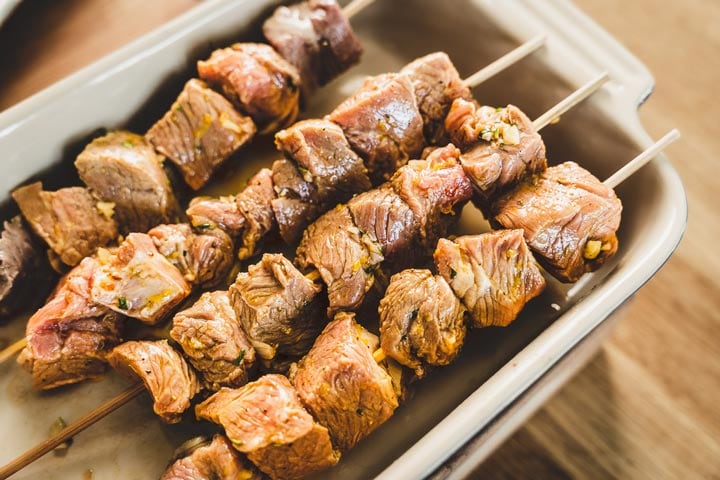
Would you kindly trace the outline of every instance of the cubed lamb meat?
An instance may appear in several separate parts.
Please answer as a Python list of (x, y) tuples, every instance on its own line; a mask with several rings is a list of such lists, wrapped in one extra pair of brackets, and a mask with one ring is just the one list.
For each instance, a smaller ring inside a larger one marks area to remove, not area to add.
[(157, 154), (151, 144), (142, 136), (125, 131), (115, 131), (93, 140), (78, 156), (75, 162), (80, 178), (87, 186), (95, 197), (102, 201), (114, 204), (115, 217), (123, 233), (134, 232), (146, 232), (155, 225), (172, 222), (177, 218), (179, 210), (169, 179), (162, 166), (163, 157)]
[(253, 367), (255, 359), (255, 351), (239, 324), (238, 319), (226, 291), (205, 292), (197, 302), (189, 308), (179, 312), (175, 315), (170, 335), (181, 347), (185, 355), (200, 374), (205, 384), (212, 390), (218, 390), (222, 387), (238, 387), (247, 383), (249, 370)]
[[(38, 254), (36, 245), (32, 238), (30, 233), (23, 223), (22, 219), (19, 215), (3, 223), (3, 230), (0, 236), (0, 318), (12, 313), (17, 309), (29, 306), (33, 304), (28, 295), (20, 295), (29, 285), (40, 269), (42, 256)], [(37, 291), (38, 284), (34, 284), (33, 295), (41, 294)]]
[(180, 271), (158, 252), (150, 235), (139, 233), (131, 233), (114, 253), (104, 250), (97, 253), (101, 266), (93, 276), (91, 284), (91, 297), (92, 301), (147, 324), (154, 325), (160, 322), (164, 316), (189, 295), (191, 289)]
[(347, 19), (335, 0), (307, 0), (290, 6), (283, 6), (276, 9), (274, 13), (263, 25), (263, 33), (271, 45), (286, 59), (298, 69), (302, 80), (303, 92), (307, 98), (318, 86), (325, 85), (358, 62), (362, 52), (362, 47)]
[(449, 227), (458, 220), (460, 211), (472, 195), (472, 187), (470, 182), (458, 160), (460, 153), (452, 144), (433, 150), (425, 160), (412, 161), (393, 176), (391, 183), (397, 193), (413, 212), (419, 226), (415, 234), (422, 251), (430, 252), (435, 246), (438, 239), (446, 235)]
[(438, 366), (447, 365), (455, 359), (463, 344), (466, 332), (464, 317), (465, 308), (443, 277), (433, 274), (428, 270), (409, 269), (393, 275), (379, 307), (381, 345), (384, 353), (401, 364), (415, 370), (415, 374), (420, 378), (424, 375), (426, 366)]
[(322, 205), (333, 205), (349, 200), (353, 195), (372, 188), (362, 159), (352, 150), (341, 128), (335, 124), (326, 120), (304, 120), (283, 131), (278, 132), (275, 137), (275, 143), (279, 150), (298, 165), (305, 181), (312, 183), (317, 188), (316, 199)]
[(374, 271), (384, 259), (380, 245), (374, 242), (368, 235), (361, 232), (354, 223), (349, 208), (344, 204), (323, 215), (306, 229), (296, 253), (296, 262), (303, 268), (314, 268), (318, 270), (328, 290), (329, 306), (328, 314), (332, 315), (339, 310), (350, 310), (358, 308), (364, 299), (366, 293), (374, 283)]
[(518, 228), (523, 230), (525, 239), (541, 264), (558, 279), (565, 282), (576, 282), (584, 273), (597, 270), (602, 264), (614, 255), (618, 247), (616, 232), (620, 225), (622, 204), (612, 189), (606, 186), (589, 172), (573, 162), (566, 162), (549, 168), (541, 174), (498, 199), (492, 206), (492, 223), (507, 228)]
[(65, 265), (76, 266), (83, 258), (94, 254), (99, 247), (104, 247), (118, 238), (118, 226), (112, 215), (112, 206), (98, 201), (83, 187), (70, 187), (51, 192), (43, 191), (41, 181), (19, 188), (11, 193), (23, 215), (35, 233), (43, 239)]
[(159, 252), (177, 268), (188, 282), (206, 288), (215, 286), (226, 280), (234, 261), (233, 243), (231, 238), (222, 229), (211, 227), (198, 229), (200, 233), (195, 233), (188, 224), (170, 224), (157, 226), (148, 232)]
[(235, 449), (246, 454), (249, 460), (272, 479), (299, 479), (334, 465), (338, 462), (340, 454), (333, 449), (327, 429), (317, 423), (305, 409), (288, 379), (281, 375), (269, 374), (238, 389), (222, 389), (195, 408), (197, 418), (210, 421), (222, 426)]
[(507, 326), (515, 319), (529, 301), (540, 294), (545, 289), (545, 281), (525, 241), (521, 230), (501, 230), (479, 235), (458, 237), (454, 242), (441, 238), (434, 256), (436, 265), (439, 273), (451, 287), (467, 309), (476, 327)]
[(391, 376), (373, 359), (373, 352), (378, 348), (378, 339), (355, 321), (354, 314), (341, 312), (330, 322), (317, 339), (311, 350), (298, 364), (291, 375), (291, 380), (302, 402), (322, 426), (327, 427), (335, 445), (342, 451), (348, 450), (387, 420), (398, 406), (398, 400), (393, 388)]
[(512, 187), (530, 175), (541, 172), (547, 168), (546, 151), (544, 143), (531, 121), (520, 109), (512, 105), (502, 108), (479, 106), (476, 102), (458, 99), (453, 104), (445, 122), (445, 127), (452, 141), (463, 150), (460, 160), (478, 195), (477, 203), (481, 208), (486, 209), (486, 204), (504, 191)]
[(295, 120), (299, 111), (300, 87), (301, 80), (298, 71), (269, 45), (256, 43), (236, 43), (227, 48), (215, 50), (207, 60), (197, 62), (199, 77), (212, 86), (221, 88), (226, 97), (231, 100), (239, 110), (252, 118), (261, 133), (273, 132), (290, 124)]
[(34, 386), (44, 390), (99, 377), (107, 370), (106, 354), (119, 342), (124, 317), (104, 307), (90, 301), (90, 281), (100, 264), (93, 258), (86, 258), (62, 279), (46, 304), (29, 319), (26, 329), (27, 345), (17, 360), (31, 373)]
[(364, 159), (372, 180), (376, 185), (387, 179), (399, 168), (410, 160), (419, 156), (425, 146), (423, 130), (423, 120), (419, 110), (412, 82), (408, 75), (385, 74), (369, 78), (357, 92), (337, 107), (327, 118), (340, 126), (353, 149)]
[(167, 339), (158, 341), (129, 341), (115, 347), (108, 355), (108, 359), (113, 368), (129, 378), (142, 380), (154, 400), (153, 410), (165, 423), (178, 423), (181, 419), (184, 412), (190, 407), (191, 401), (200, 390), (200, 384), (194, 372), (179, 353), (168, 344)]
[(153, 144), (158, 151), (170, 159), (180, 170), (186, 183), (195, 190), (201, 188), (209, 179), (215, 170), (254, 136), (256, 129), (252, 120), (236, 111), (230, 102), (221, 95), (208, 88), (204, 82), (196, 79), (191, 79), (163, 118), (154, 124), (146, 134), (146, 138)]
[(237, 255), (241, 260), (251, 257), (255, 252), (257, 242), (273, 229), (275, 222), (272, 206), (272, 202), (275, 196), (271, 169), (264, 168), (255, 174), (248, 182), (247, 186), (236, 197), (237, 204), (246, 221), (242, 237), (242, 244)]
[(264, 254), (260, 262), (249, 267), (247, 272), (239, 273), (235, 282), (229, 289), (231, 303), (243, 328), (260, 357), (267, 360), (274, 358), (278, 353), (288, 355), (302, 355), (308, 351), (313, 341), (326, 322), (322, 312), (321, 287), (301, 274), (287, 258), (279, 254)]
[(240, 211), (235, 196), (223, 196), (215, 198), (209, 197), (197, 197), (192, 199), (186, 212), (192, 226), (200, 230), (215, 228), (220, 228), (233, 238), (237, 238), (242, 232), (246, 225), (245, 217)]
[(224, 435), (216, 434), (211, 441), (194, 448), (191, 453), (173, 462), (163, 474), (160, 480), (262, 480), (262, 475), (243, 457), (233, 448), (231, 443)]
[(412, 82), (420, 111), (423, 117), (425, 137), (428, 144), (433, 145), (443, 145), (448, 143), (444, 123), (453, 102), (457, 99), (471, 100), (472, 96), (469, 88), (464, 82), (447, 54), (443, 52), (435, 52), (417, 59), (405, 66), (400, 72), (409, 76)]
[(281, 238), (288, 244), (294, 244), (298, 242), (308, 224), (317, 218), (321, 211), (317, 202), (317, 189), (313, 184), (305, 180), (294, 163), (285, 159), (274, 161), (272, 168), (272, 179), (276, 196), (272, 201), (273, 214), (277, 223)]

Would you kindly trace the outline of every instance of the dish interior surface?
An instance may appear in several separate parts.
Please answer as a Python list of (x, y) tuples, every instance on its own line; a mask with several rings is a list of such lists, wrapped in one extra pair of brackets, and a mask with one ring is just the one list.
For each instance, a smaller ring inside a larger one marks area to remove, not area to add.
[[(125, 128), (142, 133), (164, 112), (193, 72), (194, 61), (207, 56), (212, 49), (236, 41), (259, 40), (259, 26), (275, 2), (246, 1), (204, 3), (193, 11), (66, 81), (74, 88), (54, 87), (0, 116), (0, 146), (6, 157), (0, 190), (5, 199), (12, 188), (36, 178), (43, 179), (48, 189), (80, 184), (72, 167), (73, 158), (100, 129)], [(412, 385), (410, 396), (392, 418), (342, 458), (340, 464), (317, 478), (360, 479), (378, 475), (557, 320), (601, 285), (615, 285), (654, 249), (658, 238), (674, 234), (662, 218), (683, 215), (668, 193), (669, 166), (656, 163), (640, 171), (617, 190), (624, 205), (619, 252), (612, 262), (572, 287), (550, 281), (544, 295), (533, 301), (510, 327), (470, 331), (459, 360)], [(395, 70), (416, 57), (439, 49), (447, 52), (465, 77), (541, 31), (507, 32), (492, 20), (493, 2), (465, 0), (451, 2), (379, 0), (351, 21), (366, 50), (361, 64), (316, 94), (303, 117), (323, 116), (355, 89), (366, 75)], [(208, 424), (163, 425), (154, 415), (148, 395), (144, 395), (78, 436), (65, 455), (49, 454), (12, 478), (80, 478), (92, 469), (93, 478), (158, 478), (176, 446), (191, 436), (213, 430)], [(104, 380), (41, 393), (32, 389), (29, 375), (12, 362), (0, 366), (0, 419), (3, 423), (0, 458), (3, 464), (43, 439), (57, 416), (70, 422), (123, 389), (128, 383), (111, 372)], [(606, 107), (622, 86), (612, 84), (543, 132), (551, 165), (573, 159), (603, 180), (642, 149), (628, 127), (609, 114)], [(516, 104), (533, 119), (600, 71), (575, 71), (575, 81), (559, 70), (552, 49), (536, 53), (473, 90), (479, 102), (492, 105)], [(270, 137), (260, 138), (228, 162), (204, 194), (235, 194), (254, 171), (278, 158)], [(465, 207), (456, 234), (472, 234), (487, 231), (489, 227), (472, 205)], [(27, 314), (0, 327), (0, 340), (11, 341), (21, 336)], [(376, 323), (376, 300), (358, 316), (367, 326)], [(14, 206), (5, 200), (2, 218), (12, 215)], [(271, 245), (265, 251), (277, 251), (281, 246)], [(634, 113), (627, 123), (636, 124)]]

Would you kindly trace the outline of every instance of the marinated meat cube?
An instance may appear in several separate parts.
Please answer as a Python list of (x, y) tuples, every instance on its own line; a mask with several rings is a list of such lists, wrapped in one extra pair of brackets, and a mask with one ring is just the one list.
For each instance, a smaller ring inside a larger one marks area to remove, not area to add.
[(328, 119), (340, 126), (352, 148), (364, 158), (372, 180), (377, 184), (389, 178), (395, 171), (409, 160), (418, 157), (425, 145), (423, 130), (423, 120), (419, 110), (412, 83), (408, 75), (386, 74), (369, 78), (357, 92), (341, 104), (329, 115)]
[(234, 260), (232, 239), (223, 230), (211, 227), (199, 229), (203, 233), (195, 234), (188, 224), (173, 224), (169, 225), (159, 225), (148, 232), (159, 252), (178, 269), (189, 283), (196, 284), (206, 288), (216, 286), (226, 279)]
[(205, 82), (195, 79), (191, 79), (163, 118), (154, 124), (146, 134), (146, 138), (153, 144), (158, 151), (170, 159), (180, 170), (186, 183), (195, 190), (201, 188), (209, 179), (213, 172), (233, 154), (252, 138), (256, 131), (253, 121), (237, 112), (229, 101), (206, 86)]
[(354, 223), (349, 208), (343, 204), (323, 215), (306, 229), (296, 253), (296, 262), (303, 268), (316, 267), (327, 287), (329, 302), (328, 314), (333, 315), (335, 311), (356, 309), (360, 306), (366, 293), (374, 283), (374, 271), (384, 258), (379, 244), (375, 243), (368, 235), (361, 232)]
[(417, 259), (418, 234), (419, 224), (412, 210), (393, 189), (390, 185), (385, 184), (380, 187), (354, 197), (348, 204), (355, 226), (372, 241), (373, 249), (397, 266), (403, 266)]
[(102, 249), (98, 255), (100, 267), (95, 273), (91, 282), (91, 301), (151, 325), (159, 323), (163, 317), (189, 295), (191, 289), (180, 271), (158, 252), (151, 237), (146, 234), (130, 233), (114, 254)]
[(463, 344), (466, 332), (464, 317), (465, 308), (442, 276), (435, 276), (428, 270), (419, 270), (409, 269), (393, 275), (379, 307), (381, 345), (384, 353), (401, 364), (415, 370), (416, 376), (424, 376), (426, 365), (437, 366), (447, 365), (455, 359)]
[(425, 137), (428, 144), (437, 145), (448, 143), (444, 123), (453, 102), (457, 99), (472, 100), (472, 96), (469, 88), (460, 76), (447, 54), (443, 52), (436, 52), (417, 59), (404, 67), (400, 72), (409, 76), (412, 82), (420, 111), (423, 117)]
[(373, 359), (373, 352), (378, 346), (378, 339), (355, 321), (353, 314), (341, 312), (326, 327), (316, 341), (309, 353), (300, 362), (290, 377), (300, 399), (321, 425), (327, 427), (335, 445), (342, 451), (350, 449), (388, 419), (398, 406), (398, 400), (393, 388), (391, 376)]
[(234, 390), (224, 388), (196, 407), (197, 418), (208, 420), (222, 426), (235, 449), (246, 454), (259, 469), (274, 479), (302, 478), (336, 464), (340, 454), (333, 449), (327, 429), (315, 422), (302, 405), (294, 389), (285, 376), (274, 374), (268, 374), (253, 382)]
[(414, 234), (418, 239), (417, 243), (422, 246), (423, 251), (432, 251), (440, 237), (446, 236), (449, 226), (456, 222), (460, 215), (456, 215), (472, 195), (472, 187), (458, 160), (460, 151), (452, 145), (434, 150), (425, 160), (412, 161), (396, 173), (391, 181), (393, 188), (414, 213), (416, 220), (419, 226)]
[(289, 244), (297, 243), (308, 224), (318, 217), (321, 211), (317, 203), (317, 190), (313, 184), (304, 180), (297, 167), (290, 161), (284, 159), (273, 162), (272, 179), (277, 197), (271, 201), (274, 216), (277, 223), (280, 235), (285, 242)]
[(286, 59), (298, 69), (301, 75), (304, 95), (308, 96), (318, 87), (326, 84), (358, 62), (363, 48), (335, 0), (308, 0), (291, 6), (277, 8), (274, 13), (263, 25), (263, 33), (271, 45)]
[(205, 197), (197, 197), (192, 199), (186, 213), (193, 227), (203, 230), (213, 228), (220, 228), (234, 238), (238, 237), (244, 229), (246, 225), (246, 221), (244, 216), (240, 211), (235, 196), (222, 196), (217, 198)]
[(317, 189), (317, 201), (321, 204), (335, 204), (349, 200), (353, 195), (372, 188), (362, 159), (352, 150), (341, 128), (331, 122), (324, 120), (306, 120), (297, 123), (291, 127), (276, 134), (275, 141), (277, 148), (297, 164), (305, 180), (313, 184)]
[(483, 209), (488, 201), (530, 175), (541, 172), (547, 168), (546, 151), (543, 141), (530, 120), (521, 110), (512, 105), (497, 109), (486, 106), (480, 106), (474, 102), (458, 99), (453, 104), (445, 122), (445, 126), (453, 142), (463, 150), (460, 160), (468, 176), (477, 190), (479, 198), (478, 204)]
[(179, 423), (184, 412), (190, 407), (192, 398), (200, 391), (200, 385), (195, 374), (179, 353), (168, 344), (167, 339), (158, 341), (129, 341), (115, 347), (108, 356), (109, 363), (121, 373), (133, 379), (140, 379), (145, 385), (154, 400), (153, 410), (164, 421), (168, 423)]
[(44, 240), (64, 264), (75, 267), (84, 257), (92, 255), (100, 247), (107, 245), (118, 238), (118, 226), (112, 216), (112, 209), (93, 198), (87, 189), (79, 187), (64, 188), (54, 192), (43, 191), (41, 181), (19, 188), (11, 193), (23, 215), (35, 233)]
[(275, 197), (272, 178), (272, 171), (266, 168), (261, 170), (251, 178), (243, 191), (237, 195), (236, 200), (240, 211), (246, 219), (246, 227), (242, 235), (242, 245), (237, 254), (241, 260), (248, 258), (254, 254), (257, 242), (267, 234), (275, 225), (274, 216), (272, 208), (272, 201)]
[(480, 235), (458, 237), (454, 242), (444, 239), (440, 240), (434, 256), (438, 272), (448, 283), (467, 309), (474, 322), (474, 327), (507, 326), (516, 318), (527, 302), (541, 293), (545, 287), (545, 281), (538, 268), (534, 258), (523, 238), (523, 232), (519, 230), (502, 230)]
[[(40, 269), (40, 257), (30, 233), (25, 227), (19, 215), (3, 223), (3, 230), (0, 236), (0, 317), (6, 316), (18, 308), (23, 308), (22, 303), (29, 303), (29, 295), (20, 295), (29, 285), (30, 281)], [(34, 295), (38, 295), (37, 283), (34, 287)]]
[(223, 435), (215, 434), (211, 442), (194, 449), (189, 455), (177, 460), (167, 468), (160, 480), (262, 480), (261, 474), (234, 449), (230, 441)]
[(231, 303), (244, 330), (260, 357), (267, 360), (274, 358), (278, 353), (288, 355), (301, 355), (307, 352), (326, 321), (322, 311), (320, 296), (321, 287), (304, 276), (281, 254), (264, 254), (260, 262), (249, 267), (247, 272), (239, 273), (235, 282), (229, 289)]
[(120, 334), (123, 323), (122, 316), (102, 306), (94, 304), (90, 299), (90, 282), (94, 272), (100, 267), (94, 258), (86, 258), (62, 279), (46, 304), (35, 313), (28, 321), (26, 332), (27, 345), (17, 360), (31, 373), (34, 386), (40, 389), (49, 389), (86, 380), (100, 377), (107, 369), (106, 355), (120, 340)]
[(315, 185), (305, 180), (296, 165), (286, 159), (282, 159), (274, 162), (272, 166), (272, 180), (277, 197), (297, 198), (307, 202), (317, 202), (317, 189)]
[(620, 225), (622, 204), (612, 189), (604, 185), (589, 172), (573, 162), (566, 162), (557, 166), (551, 167), (535, 178), (503, 196), (492, 207), (492, 222), (505, 228), (519, 228), (523, 230), (525, 239), (545, 269), (564, 282), (576, 282), (584, 273), (596, 270), (617, 251), (618, 243), (616, 232)]
[(178, 206), (171, 187), (170, 181), (162, 166), (163, 159), (143, 137), (126, 131), (116, 131), (95, 139), (78, 155), (75, 164), (80, 177), (97, 199), (114, 204), (115, 216), (123, 232), (145, 232), (157, 224), (173, 222), (178, 215)]
[(299, 113), (300, 79), (298, 71), (270, 46), (257, 43), (235, 43), (231, 47), (215, 50), (208, 60), (198, 62), (198, 72), (200, 77), (211, 85), (220, 87), (227, 98), (231, 100), (240, 111), (251, 117), (262, 134), (275, 131), (292, 123)]
[(173, 320), (173, 327), (169, 334), (181, 347), (186, 356), (201, 376), (208, 388), (218, 390), (222, 387), (239, 387), (248, 382), (248, 372), (255, 362), (255, 351), (241, 328), (226, 291), (205, 292), (193, 306), (176, 314)]

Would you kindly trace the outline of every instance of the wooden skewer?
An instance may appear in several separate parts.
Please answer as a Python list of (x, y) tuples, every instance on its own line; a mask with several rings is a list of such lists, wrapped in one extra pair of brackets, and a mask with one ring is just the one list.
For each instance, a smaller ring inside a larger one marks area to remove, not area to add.
[(11, 358), (16, 354), (20, 352), (26, 345), (26, 339), (24, 336), (23, 338), (15, 342), (1, 351), (0, 352), (0, 364)]
[(540, 116), (533, 123), (534, 127), (539, 130), (545, 127), (545, 126), (558, 120), (561, 115), (569, 110), (585, 99), (601, 87), (605, 82), (609, 80), (609, 76), (607, 72), (603, 72), (593, 80), (589, 82), (577, 90)]
[(88, 427), (114, 411), (142, 393), (145, 389), (144, 384), (140, 382), (128, 388), (118, 395), (107, 401), (100, 406), (71, 424), (57, 434), (47, 439), (0, 469), (0, 480), (8, 479), (7, 478), (54, 449)]
[(668, 146), (680, 138), (680, 133), (677, 129), (673, 129), (660, 139), (618, 170), (603, 182), (607, 186), (613, 189), (629, 177), (646, 164), (652, 160), (663, 150)]
[(386, 357), (386, 355), (382, 348), (379, 348), (373, 352), (373, 357), (376, 363), (379, 363), (383, 361)]
[(534, 37), (468, 77), (463, 81), (466, 86), (472, 88), (484, 82), (490, 78), (516, 63), (537, 50), (545, 44), (546, 38), (545, 34)]
[(358, 13), (374, 2), (376, 0), (354, 0), (344, 7), (342, 11), (346, 18), (350, 19), (351, 18)]

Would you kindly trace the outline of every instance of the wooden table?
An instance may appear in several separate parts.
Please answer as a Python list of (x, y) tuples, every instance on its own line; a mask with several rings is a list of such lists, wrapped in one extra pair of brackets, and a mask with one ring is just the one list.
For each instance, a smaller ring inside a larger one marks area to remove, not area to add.
[[(720, 195), (720, 129), (718, 92), (720, 85), (720, 3), (716, 0), (690, 0), (682, 2), (662, 2), (647, 0), (576, 0), (578, 4), (646, 63), (657, 79), (657, 89), (640, 113), (645, 126), (656, 138), (677, 125), (685, 137), (667, 152), (685, 182), (690, 208), (690, 219), (684, 241), (667, 265), (634, 299), (614, 335), (588, 367), (572, 381), (473, 475), (479, 478), (720, 478), (720, 256), (714, 251), (720, 235), (717, 207)], [(196, 4), (197, 0), (165, 0), (157, 3), (144, 0), (27, 0), (5, 28), (0, 29), (0, 111)]]

